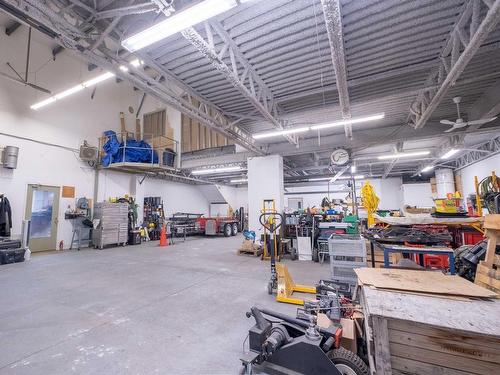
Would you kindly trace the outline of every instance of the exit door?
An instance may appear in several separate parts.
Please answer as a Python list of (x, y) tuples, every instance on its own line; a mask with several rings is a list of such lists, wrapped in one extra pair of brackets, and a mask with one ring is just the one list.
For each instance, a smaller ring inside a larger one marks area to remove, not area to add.
[(30, 229), (30, 234), (29, 247), (32, 252), (51, 250), (55, 250), (57, 245), (57, 231), (60, 187), (40, 185), (28, 185), (26, 212), (26, 219), (31, 220)]

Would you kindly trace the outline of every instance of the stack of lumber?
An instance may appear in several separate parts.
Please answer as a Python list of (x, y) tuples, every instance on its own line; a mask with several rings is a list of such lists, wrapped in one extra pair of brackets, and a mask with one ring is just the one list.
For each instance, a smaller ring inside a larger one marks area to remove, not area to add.
[(365, 268), (356, 270), (360, 285), (360, 299), (365, 316), (365, 329), (368, 351), (368, 357), (372, 374), (416, 374), (420, 375), (453, 374), (461, 375), (470, 374), (500, 374), (500, 300), (496, 299), (497, 294), (457, 276), (446, 275), (440, 272), (393, 269), (373, 269)]
[(477, 267), (475, 279), (475, 283), (496, 292), (500, 293), (500, 256), (495, 253), (497, 245), (500, 245), (500, 214), (492, 214), (486, 216), (484, 223), (485, 235), (488, 239), (488, 245), (485, 260), (480, 262)]

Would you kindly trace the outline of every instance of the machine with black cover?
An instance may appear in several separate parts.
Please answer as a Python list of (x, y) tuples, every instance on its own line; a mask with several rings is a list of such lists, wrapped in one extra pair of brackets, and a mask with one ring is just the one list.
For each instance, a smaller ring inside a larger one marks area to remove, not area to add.
[[(338, 326), (331, 326), (327, 328), (319, 327), (316, 323), (316, 316), (309, 315), (309, 322), (269, 310), (252, 307), (250, 312), (246, 314), (248, 318), (254, 316), (255, 324), (249, 331), (248, 337), (250, 350), (241, 357), (243, 367), (240, 373), (245, 374), (252, 374), (254, 365), (262, 365), (285, 374), (324, 375), (369, 375), (369, 370), (365, 363), (357, 355), (339, 346), (343, 330)], [(266, 314), (269, 318), (264, 317)]]
[(6, 264), (20, 262), (24, 262), (25, 249), (23, 248), (20, 240), (14, 240), (7, 238), (0, 238), (0, 264)]

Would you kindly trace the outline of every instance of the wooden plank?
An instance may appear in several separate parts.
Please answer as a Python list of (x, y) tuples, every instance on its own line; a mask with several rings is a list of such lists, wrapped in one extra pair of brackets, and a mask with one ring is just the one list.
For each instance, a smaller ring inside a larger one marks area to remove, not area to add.
[(404, 290), (424, 293), (476, 297), (492, 298), (497, 297), (497, 294), (455, 275), (445, 275), (441, 272), (394, 269), (359, 268), (354, 270), (358, 277), (359, 282), (365, 285), (371, 285), (377, 288), (404, 291)]
[(484, 228), (489, 229), (500, 230), (500, 214), (490, 214), (485, 216), (484, 227)]
[(120, 130), (123, 136), (124, 134), (125, 136), (126, 130), (125, 117), (123, 112), (120, 112)]
[(486, 336), (490, 336), (499, 339), (500, 335), (500, 300), (487, 300), (459, 301), (424, 295), (417, 295), (394, 291), (388, 291), (362, 286), (362, 293), (364, 300), (364, 309), (369, 311), (369, 315), (375, 315), (387, 318), (411, 321), (440, 328)]
[(393, 374), (402, 374), (409, 375), (407, 374), (424, 375), (468, 375), (471, 373), (445, 367), (438, 366), (431, 364), (400, 357), (392, 356), (391, 361), (392, 366), (393, 370)]
[(138, 118), (136, 118), (135, 136), (136, 141), (137, 140), (141, 140), (141, 126), (140, 119)]
[(189, 152), (190, 150), (190, 125), (188, 116), (182, 115), (182, 119), (181, 146), (181, 151), (184, 152)]
[(498, 237), (500, 234), (497, 230), (488, 228), (487, 230), (486, 228), (485, 236), (489, 238), (488, 239), (487, 248), (485, 257), (484, 264), (489, 267), (492, 267), (495, 258), (496, 246), (498, 241)]
[(392, 374), (391, 361), (391, 355), (389, 343), (389, 337), (388, 333), (387, 320), (383, 318), (376, 316), (371, 317), (374, 344), (375, 348), (375, 359), (376, 371), (377, 375), (388, 375)]
[[(390, 329), (389, 332), (389, 342), (401, 344), (413, 347), (421, 348), (472, 359), (495, 363), (500, 366), (500, 352), (494, 348), (477, 345), (481, 338), (476, 338), (477, 342), (469, 343), (461, 341), (459, 337), (450, 331), (444, 336), (436, 337)], [(392, 353), (394, 356), (398, 353)]]
[(449, 354), (426, 349), (420, 348), (394, 343), (390, 343), (389, 345), (391, 353), (392, 353), (396, 356), (422, 362), (463, 371), (473, 374), (487, 375), (498, 374), (500, 370), (500, 366), (494, 363), (460, 357), (452, 354)]
[(479, 282), (485, 285), (490, 290), (496, 293), (500, 293), (500, 280), (490, 277), (481, 273), (476, 273), (475, 278), (475, 283)]
[(195, 151), (200, 149), (199, 136), (199, 125), (197, 122), (193, 121), (191, 123), (191, 151)]
[(453, 338), (458, 341), (462, 342), (467, 345), (485, 347), (495, 351), (500, 354), (500, 337), (496, 337), (483, 334), (479, 332), (467, 332), (457, 329), (446, 329), (416, 322), (397, 319), (388, 319), (388, 326), (389, 330), (395, 330), (407, 332), (413, 334), (425, 335), (429, 337), (442, 338), (444, 337)]
[(497, 280), (500, 280), (500, 269), (489, 268), (481, 261), (477, 266), (476, 270), (476, 274), (479, 273)]

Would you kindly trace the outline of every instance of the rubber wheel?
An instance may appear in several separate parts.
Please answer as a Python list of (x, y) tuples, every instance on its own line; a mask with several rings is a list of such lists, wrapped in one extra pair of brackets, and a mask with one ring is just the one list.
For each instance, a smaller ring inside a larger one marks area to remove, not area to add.
[(370, 373), (369, 368), (361, 358), (352, 352), (341, 347), (340, 348), (332, 350), (326, 354), (330, 358), (342, 375), (369, 375)]
[(230, 224), (226, 224), (224, 227), (224, 236), (227, 237), (231, 236), (232, 232), (232, 229)]
[(298, 259), (298, 255), (297, 251), (293, 246), (291, 249), (291, 258), (292, 260), (296, 260)]
[(273, 285), (271, 281), (270, 280), (267, 286), (267, 290), (269, 295), (272, 295), (273, 293)]
[(232, 236), (236, 236), (238, 232), (238, 227), (237, 223), (233, 223), (232, 226)]
[(312, 260), (315, 262), (319, 262), (319, 254), (317, 249), (313, 249), (312, 252)]

